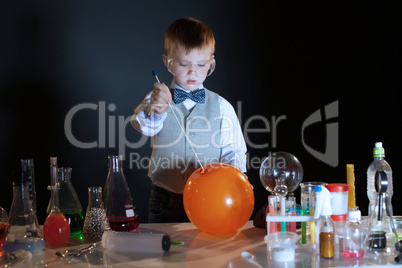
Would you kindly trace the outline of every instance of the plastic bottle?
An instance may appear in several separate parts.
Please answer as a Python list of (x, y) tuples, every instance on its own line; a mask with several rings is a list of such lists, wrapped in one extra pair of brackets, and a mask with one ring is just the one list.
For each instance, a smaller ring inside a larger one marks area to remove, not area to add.
[(51, 166), (50, 164), (51, 183), (52, 187), (51, 188), (52, 209), (51, 209), (50, 213), (46, 219), (43, 226), (44, 236), (47, 243), (52, 246), (58, 246), (66, 244), (68, 239), (70, 235), (70, 229), (68, 220), (60, 210), (59, 207), (59, 201), (58, 194), (59, 186), (57, 172), (57, 157), (50, 157)]
[(343, 241), (343, 256), (346, 258), (359, 258), (364, 256), (364, 236), (365, 232), (363, 227), (360, 222), (361, 218), (361, 214), (360, 210), (353, 210), (348, 212), (347, 217), (347, 221), (345, 229), (345, 235)]
[(315, 212), (314, 217), (316, 219), (320, 218), (316, 230), (316, 240), (319, 244), (319, 253), (322, 258), (328, 259), (332, 259), (335, 254), (335, 226), (333, 221), (331, 218), (332, 212), (331, 199), (331, 195), (327, 188), (323, 186), (318, 185), (313, 188), (316, 192), (316, 196), (317, 200)]
[(391, 167), (385, 160), (385, 152), (381, 142), (376, 142), (373, 150), (373, 154), (374, 160), (369, 166), (367, 170), (367, 194), (370, 202), (368, 210), (368, 214), (369, 216), (376, 205), (376, 201), (377, 193), (375, 187), (375, 173), (378, 171), (383, 171), (387, 174), (388, 182), (388, 188), (386, 194), (386, 201), (388, 209), (390, 209), (391, 217), (393, 212), (392, 208), (391, 199), (393, 194), (392, 171)]
[(133, 202), (123, 171), (122, 160), (121, 161), (122, 156), (118, 155), (108, 155), (109, 165), (109, 169), (104, 191), (104, 203), (107, 216), (112, 230), (117, 231), (130, 231), (138, 227), (139, 223), (139, 217)]

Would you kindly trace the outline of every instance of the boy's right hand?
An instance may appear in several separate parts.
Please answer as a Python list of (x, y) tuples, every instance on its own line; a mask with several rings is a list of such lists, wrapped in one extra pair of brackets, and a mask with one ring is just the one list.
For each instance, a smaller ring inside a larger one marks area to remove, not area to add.
[(165, 113), (169, 106), (169, 104), (172, 100), (172, 96), (168, 87), (163, 83), (156, 82), (150, 98), (149, 110), (149, 114), (153, 111), (158, 114), (160, 114)]

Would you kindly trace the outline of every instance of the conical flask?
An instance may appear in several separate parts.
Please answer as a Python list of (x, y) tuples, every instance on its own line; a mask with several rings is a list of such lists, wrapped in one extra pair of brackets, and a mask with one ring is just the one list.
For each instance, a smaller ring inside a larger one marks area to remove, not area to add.
[(1, 260), (7, 255), (5, 251), (3, 249), (4, 242), (7, 234), (8, 224), (8, 216), (5, 210), (0, 206), (0, 260)]
[(102, 187), (88, 187), (88, 204), (84, 223), (83, 232), (82, 231), (83, 236), (90, 239), (99, 240), (102, 238), (103, 232), (111, 230), (104, 206), (102, 198)]
[(70, 229), (68, 221), (64, 214), (60, 211), (59, 204), (58, 189), (59, 191), (59, 182), (57, 172), (58, 172), (57, 163), (57, 157), (52, 157), (50, 158), (51, 192), (51, 200), (52, 208), (44, 223), (43, 227), (44, 233), (44, 237), (47, 243), (52, 246), (58, 246), (66, 244), (68, 239), (70, 235)]
[(389, 255), (393, 254), (398, 237), (396, 233), (395, 227), (392, 218), (392, 213), (387, 205), (389, 202), (389, 197), (387, 192), (386, 192), (388, 184), (387, 176), (384, 171), (380, 171), (375, 173), (375, 186), (377, 192), (376, 203), (374, 210), (371, 210), (368, 220), (369, 223), (367, 236), (366, 239), (366, 247), (369, 253), (373, 253), (376, 255)]
[(130, 193), (123, 171), (121, 155), (108, 155), (108, 166), (109, 170), (104, 190), (104, 202), (107, 216), (112, 230), (119, 231), (130, 231), (138, 227), (139, 223), (139, 218)]
[(71, 178), (72, 168), (68, 167), (61, 167), (58, 169), (59, 185), (59, 204), (60, 210), (66, 217), (69, 223), (70, 227), (70, 237), (80, 237), (82, 233), (82, 230), (84, 222), (83, 212), (82, 207), (77, 194), (71, 182)]
[(4, 244), (4, 249), (8, 252), (13, 252), (19, 249), (27, 250), (33, 253), (41, 251), (44, 247), (45, 243), (42, 232), (34, 212), (32, 208), (32, 204), (29, 198), (28, 182), (23, 178), (26, 178), (27, 169), (23, 168), (22, 173), (15, 173), (13, 184), (13, 199), (10, 211), (8, 225), (8, 232), (6, 240)]

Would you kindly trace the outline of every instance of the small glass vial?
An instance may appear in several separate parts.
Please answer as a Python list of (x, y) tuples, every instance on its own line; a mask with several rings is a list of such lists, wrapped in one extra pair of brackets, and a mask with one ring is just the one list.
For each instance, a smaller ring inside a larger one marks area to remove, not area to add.
[(360, 224), (361, 214), (360, 210), (354, 210), (352, 211), (348, 211), (347, 217), (347, 221), (345, 229), (345, 235), (343, 241), (343, 256), (346, 258), (359, 258), (364, 256), (364, 241), (365, 235), (364, 227)]
[(330, 216), (331, 215), (328, 215), (323, 218), (321, 223), (319, 235), (320, 255), (323, 258), (327, 259), (331, 259), (334, 257), (335, 253), (335, 226)]

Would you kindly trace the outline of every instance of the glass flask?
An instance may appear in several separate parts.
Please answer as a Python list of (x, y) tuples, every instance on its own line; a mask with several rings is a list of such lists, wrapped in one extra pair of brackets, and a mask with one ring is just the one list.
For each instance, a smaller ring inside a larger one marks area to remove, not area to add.
[(102, 187), (88, 187), (88, 204), (82, 233), (84, 237), (91, 239), (98, 240), (102, 239), (103, 232), (111, 230), (108, 219), (107, 220), (106, 212), (104, 208), (102, 197)]
[(26, 166), (26, 171), (27, 169), (26, 175), (26, 179), (28, 182), (28, 187), (29, 197), (31, 201), (32, 205), (32, 208), (35, 214), (36, 217), (37, 215), (36, 195), (35, 184), (34, 167), (34, 163), (33, 159), (21, 159), (21, 167)]
[(117, 231), (130, 231), (138, 227), (139, 223), (139, 217), (133, 202), (123, 171), (121, 155), (108, 155), (108, 167), (109, 169), (104, 191), (104, 202), (107, 216), (112, 230)]
[(52, 208), (44, 223), (43, 228), (44, 232), (44, 236), (47, 243), (52, 246), (58, 246), (66, 244), (68, 239), (70, 235), (70, 229), (68, 221), (64, 214), (60, 211), (59, 204), (58, 189), (59, 191), (59, 183), (57, 174), (58, 170), (57, 165), (57, 157), (50, 157), (51, 166), (50, 164), (51, 184), (51, 200)]
[(8, 220), (8, 216), (5, 210), (0, 206), (0, 260), (6, 256), (7, 255), (5, 251), (3, 249), (4, 240), (5, 240), (7, 234)]
[(83, 212), (82, 207), (77, 194), (71, 182), (71, 178), (72, 168), (68, 167), (61, 167), (58, 169), (59, 187), (58, 193), (59, 199), (59, 205), (60, 211), (64, 214), (68, 221), (70, 226), (70, 237), (80, 237), (82, 233), (82, 230), (84, 222)]
[(392, 255), (394, 252), (398, 237), (396, 231), (389, 206), (387, 207), (389, 197), (387, 191), (388, 182), (386, 173), (383, 171), (378, 171), (375, 175), (375, 186), (377, 193), (376, 204), (373, 210), (371, 210), (368, 220), (369, 224), (366, 239), (366, 248), (368, 253), (373, 253), (376, 255)]
[(284, 152), (277, 152), (279, 153), (274, 153), (267, 157), (262, 163), (259, 172), (261, 182), (265, 189), (270, 192), (281, 196), (285, 196), (294, 192), (297, 188), (301, 182), (303, 178), (303, 169), (301, 164), (298, 159), (294, 156), (288, 153)]
[(4, 249), (8, 252), (13, 252), (19, 249), (29, 251), (33, 254), (40, 251), (44, 248), (45, 243), (42, 232), (34, 212), (32, 208), (32, 204), (29, 198), (29, 190), (28, 182), (23, 178), (26, 178), (27, 169), (23, 167), (22, 169), (22, 173), (18, 172), (15, 173), (13, 184), (13, 199), (10, 211), (8, 226), (8, 233), (4, 245)]

